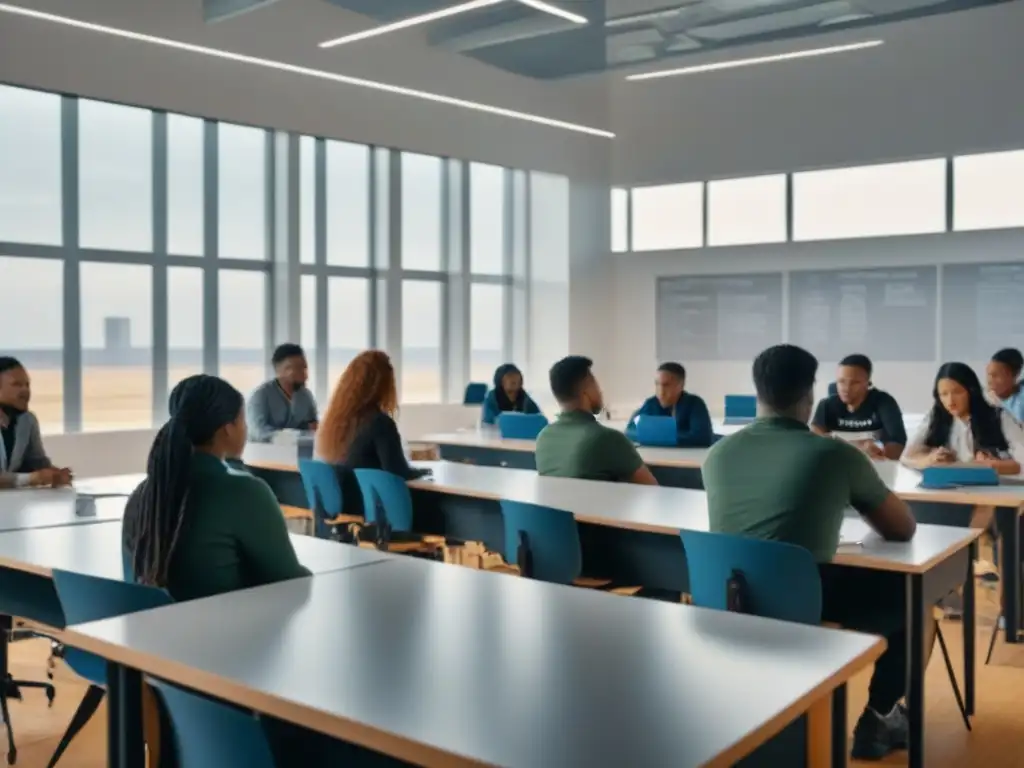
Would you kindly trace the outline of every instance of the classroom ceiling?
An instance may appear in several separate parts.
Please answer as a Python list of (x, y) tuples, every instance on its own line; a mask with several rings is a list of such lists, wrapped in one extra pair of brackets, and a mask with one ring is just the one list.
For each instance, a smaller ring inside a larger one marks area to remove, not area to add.
[[(527, 0), (496, 0), (493, 4), (425, 23), (422, 31), (431, 46), (463, 54), (516, 74), (548, 80), (629, 67), (655, 70), (685, 65), (687, 56), (711, 53), (750, 44), (804, 37), (803, 47), (813, 47), (813, 36), (843, 29), (863, 28), (865, 36), (879, 36), (878, 25), (936, 14), (955, 12), (1014, 0), (546, 0), (543, 4), (586, 19), (588, 23), (575, 23), (534, 6)], [(384, 24), (462, 4), (467, 0), (324, 0)], [(209, 5), (256, 4), (268, 0), (205, 0)], [(374, 45), (374, 37), (346, 45)]]

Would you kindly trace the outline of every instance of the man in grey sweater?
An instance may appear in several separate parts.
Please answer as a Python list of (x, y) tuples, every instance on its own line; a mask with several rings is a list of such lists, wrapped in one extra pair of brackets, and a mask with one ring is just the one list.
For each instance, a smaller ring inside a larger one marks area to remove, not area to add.
[(0, 357), (0, 488), (50, 486), (54, 487), (71, 484), (72, 476), (70, 469), (54, 467), (44, 450), (38, 420), (28, 409), (30, 398), (30, 380), (26, 370), (18, 360), (12, 357)]
[(287, 343), (279, 346), (273, 353), (272, 362), (275, 372), (275, 378), (257, 387), (250, 396), (247, 407), (247, 419), (249, 431), (249, 439), (255, 442), (269, 442), (275, 433), (284, 430), (295, 430), (312, 431), (318, 427), (317, 405), (312, 394), (306, 387), (308, 376), (308, 365), (303, 349), (297, 344)]

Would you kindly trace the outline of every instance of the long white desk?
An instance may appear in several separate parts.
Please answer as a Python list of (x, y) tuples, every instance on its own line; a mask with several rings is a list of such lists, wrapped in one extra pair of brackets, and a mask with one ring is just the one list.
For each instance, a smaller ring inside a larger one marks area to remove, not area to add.
[[(135, 672), (113, 674), (114, 686), (138, 686), (138, 671), (420, 766), (532, 768), (542, 765), (653, 768), (733, 765), (806, 711), (810, 729), (825, 730), (825, 747), (809, 755), (811, 767), (828, 765), (829, 695), (881, 654), (882, 642), (873, 637), (641, 599), (633, 599), (404, 558), (391, 562), (174, 606), (70, 628), (64, 640)], [(135, 733), (141, 725), (131, 706), (112, 726)], [(332, 649), (328, 655), (303, 653), (311, 638), (320, 638)], [(212, 644), (195, 627), (218, 626), (218, 642)], [(142, 764), (140, 744), (123, 764), (129, 768)]]

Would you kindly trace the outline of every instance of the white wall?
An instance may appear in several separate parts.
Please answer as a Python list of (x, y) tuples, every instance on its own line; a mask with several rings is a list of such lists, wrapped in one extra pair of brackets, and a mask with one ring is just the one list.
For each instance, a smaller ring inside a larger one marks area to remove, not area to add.
[[(886, 42), (881, 47), (849, 54), (636, 83), (616, 82), (611, 93), (612, 129), (619, 135), (613, 146), (612, 176), (616, 184), (631, 185), (697, 180), (1024, 147), (1024, 101), (1022, 97), (1024, 2), (878, 28), (870, 31), (814, 39), (814, 45), (879, 38)], [(604, 376), (612, 403), (625, 406), (649, 395), (655, 358), (655, 281), (658, 276), (1019, 260), (1024, 258), (1024, 231), (722, 248), (613, 256), (613, 374)], [(752, 391), (749, 361), (727, 363), (686, 360), (690, 389), (705, 396), (714, 411), (720, 411), (725, 393)], [(874, 381), (895, 395), (906, 412), (927, 408), (936, 364), (877, 363)], [(792, 43), (743, 50), (750, 55), (794, 49)], [(822, 361), (820, 391), (832, 380), (834, 361)], [(994, 350), (979, 350), (978, 366)], [(857, 350), (836, 350), (838, 356)]]

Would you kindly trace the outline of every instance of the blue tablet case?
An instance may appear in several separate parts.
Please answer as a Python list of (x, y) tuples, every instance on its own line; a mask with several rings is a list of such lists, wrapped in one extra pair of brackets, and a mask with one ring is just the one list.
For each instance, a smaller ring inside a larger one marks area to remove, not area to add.
[(750, 395), (725, 395), (725, 424), (729, 425), (749, 423), (756, 419), (756, 407), (757, 405), (756, 396)]
[(636, 439), (639, 444), (649, 446), (677, 446), (677, 426), (675, 418), (670, 416), (654, 416), (642, 415), (637, 418), (636, 425)]
[(999, 484), (999, 477), (994, 468), (982, 466), (935, 466), (922, 469), (922, 478), (919, 487), (929, 489), (939, 489), (970, 486), (991, 486)]

